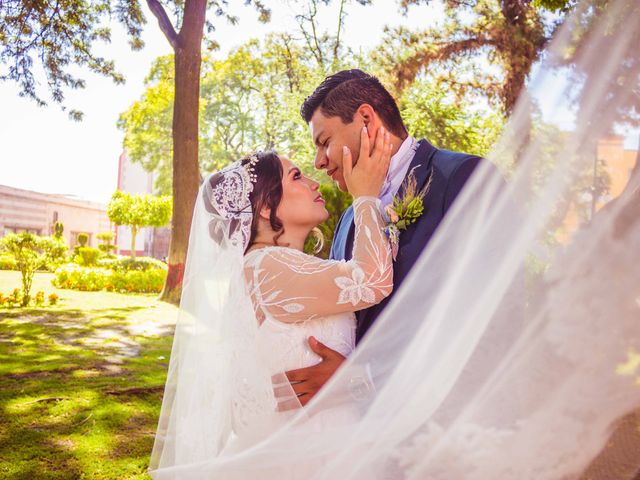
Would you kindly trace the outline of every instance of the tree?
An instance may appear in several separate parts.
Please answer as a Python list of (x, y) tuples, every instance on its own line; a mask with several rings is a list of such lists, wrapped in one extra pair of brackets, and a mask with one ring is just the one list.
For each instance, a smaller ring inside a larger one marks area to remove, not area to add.
[(24, 307), (28, 305), (30, 301), (30, 294), (33, 278), (35, 271), (45, 263), (45, 249), (41, 237), (31, 233), (21, 233), (17, 234), (10, 234), (0, 239), (0, 249), (5, 251), (12, 255), (16, 262), (18, 270), (21, 272), (22, 284), (22, 301), (21, 305)]
[[(140, 37), (144, 20), (139, 1), (117, 0), (93, 0), (89, 2), (74, 0), (59, 0), (52, 2), (5, 0), (0, 3), (0, 79), (16, 82), (20, 89), (20, 95), (33, 99), (41, 106), (47, 105), (34, 72), (41, 69), (46, 79), (46, 84), (53, 100), (66, 109), (64, 102), (65, 89), (85, 88), (86, 83), (70, 68), (74, 64), (110, 78), (117, 83), (124, 83), (124, 76), (115, 70), (114, 62), (93, 53), (96, 42), (109, 42), (111, 38), (110, 18), (114, 18), (125, 27), (132, 49), (140, 49), (144, 45)], [(79, 120), (83, 117), (80, 111), (73, 109), (68, 112), (72, 119)]]
[[(539, 8), (530, 0), (479, 0), (475, 2), (467, 2), (459, 0), (447, 0), (445, 4), (445, 25), (433, 27), (421, 32), (412, 32), (403, 27), (387, 31), (385, 45), (377, 59), (395, 80), (396, 87), (400, 92), (421, 73), (427, 69), (434, 73), (441, 88), (454, 91), (460, 96), (470, 93), (484, 97), (499, 104), (505, 114), (510, 114), (521, 92), (533, 64), (560, 21), (545, 22)], [(411, 5), (427, 4), (431, 0), (401, 0), (400, 5), (406, 12)], [(487, 68), (487, 60), (500, 68)], [(464, 63), (464, 69), (457, 68)]]
[[(339, 0), (337, 22), (334, 33), (322, 31), (318, 21), (319, 7), (322, 5), (329, 6), (333, 0), (298, 0), (294, 2), (301, 7), (302, 13), (296, 14), (296, 20), (303, 37), (307, 51), (312, 53), (318, 66), (324, 73), (338, 70), (340, 65), (343, 51), (342, 34), (347, 14), (346, 8), (350, 0)], [(371, 5), (371, 0), (356, 0), (361, 6)]]
[[(200, 91), (199, 136), (199, 170), (202, 176), (220, 168), (254, 150), (275, 148), (301, 166), (306, 174), (313, 174), (313, 147), (309, 139), (308, 127), (300, 116), (299, 107), (305, 97), (325, 75), (317, 66), (313, 55), (288, 33), (270, 35), (260, 40), (253, 40), (232, 50), (225, 58), (217, 60), (210, 58), (203, 59)], [(171, 193), (172, 184), (172, 148), (170, 135), (173, 97), (173, 56), (164, 56), (156, 60), (147, 79), (147, 88), (139, 100), (120, 116), (118, 126), (125, 132), (124, 145), (131, 160), (139, 163), (147, 170), (155, 173), (155, 192), (163, 194)]]
[(164, 196), (156, 197), (149, 195), (132, 195), (126, 192), (116, 191), (113, 196), (107, 208), (107, 214), (110, 220), (115, 224), (129, 226), (131, 229), (131, 258), (135, 259), (136, 243), (136, 237), (139, 229), (146, 227), (161, 227), (167, 225), (171, 219), (172, 209), (172, 200), (170, 196)]
[[(154, 172), (155, 182), (154, 188), (156, 194), (172, 194), (172, 170), (173, 154), (172, 125), (174, 94), (174, 69), (173, 54), (157, 58), (154, 62), (149, 73), (145, 79), (146, 89), (140, 99), (132, 104), (129, 109), (121, 114), (118, 121), (118, 127), (124, 131), (123, 145), (128, 156), (133, 162), (139, 163), (147, 172)], [(200, 125), (204, 124), (204, 118), (200, 114)], [(202, 137), (198, 140), (202, 145)]]
[(457, 99), (446, 90), (437, 88), (433, 83), (420, 79), (406, 89), (399, 103), (401, 114), (411, 135), (418, 138), (424, 137), (434, 144), (439, 147), (483, 156), (487, 154), (501, 134), (504, 124), (503, 116), (488, 108), (476, 108), (467, 101)]
[[(209, 31), (213, 31), (214, 25), (206, 20), (207, 6), (218, 16), (225, 15), (232, 23), (238, 20), (225, 14), (228, 0), (187, 0), (176, 2), (174, 12), (182, 25), (177, 32), (162, 4), (157, 0), (147, 0), (147, 4), (157, 20), (160, 28), (174, 50), (174, 80), (175, 84), (173, 108), (172, 133), (173, 142), (172, 183), (173, 202), (172, 231), (169, 250), (169, 268), (161, 299), (175, 303), (179, 301), (186, 257), (193, 209), (200, 182), (198, 163), (198, 119), (202, 44), (206, 24)], [(259, 0), (245, 0), (246, 4), (253, 3), (260, 13), (260, 19), (265, 22), (269, 20), (270, 13)]]

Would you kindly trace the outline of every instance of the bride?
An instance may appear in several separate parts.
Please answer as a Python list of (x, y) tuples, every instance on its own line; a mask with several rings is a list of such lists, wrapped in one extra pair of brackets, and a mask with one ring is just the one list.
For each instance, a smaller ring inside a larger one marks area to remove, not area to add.
[[(584, 1), (579, 3), (545, 53), (490, 160), (513, 170), (506, 190), (489, 169), (476, 170), (409, 275), (357, 348), (353, 350), (353, 311), (383, 298), (392, 288), (388, 245), (381, 231), (373, 197), (384, 174), (376, 173), (374, 158), (385, 161), (384, 141), (364, 164), (358, 163), (349, 174), (357, 197), (357, 257), (351, 262), (325, 262), (300, 253), (305, 235), (327, 216), (314, 184), (305, 178), (285, 159), (266, 153), (244, 160), (208, 178), (201, 187), (193, 220), (179, 315), (151, 467), (153, 479), (332, 479), (483, 480), (634, 479), (639, 465), (622, 474), (619, 466), (584, 472), (605, 447), (619, 420), (640, 406), (640, 195), (640, 166), (625, 172), (626, 187), (601, 209), (593, 191), (584, 188), (585, 178), (596, 181), (601, 157), (598, 142), (614, 132), (626, 132), (638, 114), (640, 6), (636, 0)], [(336, 374), (303, 409), (284, 373), (288, 368), (318, 361), (304, 343), (308, 334), (349, 355)], [(509, 292), (519, 284), (523, 267), (527, 275), (527, 308), (524, 322), (512, 324)], [(352, 395), (353, 379), (367, 380), (367, 395)], [(257, 198), (259, 192), (281, 192), (281, 198)], [(585, 219), (584, 204), (591, 198), (592, 207)], [(515, 196), (521, 209), (509, 208)]]
[[(193, 341), (183, 356), (179, 350), (185, 331), (185, 321), (178, 322), (167, 389), (170, 395), (173, 368), (182, 370), (177, 387), (182, 394), (173, 399), (173, 421), (181, 419), (176, 410), (192, 411), (198, 390), (184, 388), (188, 363), (225, 366), (233, 364), (231, 379), (226, 372), (215, 380), (214, 396), (197, 398), (201, 408), (220, 408), (221, 415), (209, 432), (202, 431), (202, 443), (194, 441), (192, 430), (188, 442), (180, 437), (179, 424), (156, 445), (154, 456), (161, 449), (160, 469), (152, 474), (155, 478), (168, 478), (163, 464), (184, 464), (202, 456), (198, 453), (201, 448), (212, 457), (239, 451), (279, 429), (305, 400), (294, 394), (283, 372), (313, 365), (320, 359), (309, 347), (307, 340), (318, 341), (348, 357), (355, 348), (355, 312), (379, 302), (391, 293), (393, 286), (392, 254), (381, 215), (378, 196), (386, 176), (392, 152), (389, 133), (380, 128), (371, 148), (367, 131), (363, 129), (358, 163), (354, 167), (348, 148), (343, 150), (344, 178), (354, 199), (355, 231), (353, 258), (348, 261), (324, 260), (302, 252), (311, 231), (330, 216), (316, 182), (308, 178), (289, 160), (272, 151), (255, 153), (208, 177), (202, 185), (195, 208), (189, 255), (190, 272), (212, 261), (209, 280), (191, 275), (185, 279), (181, 314), (191, 310), (202, 312), (207, 302), (198, 296), (193, 305), (188, 297), (195, 287), (209, 299), (222, 274), (232, 281), (226, 293), (239, 300), (228, 303), (230, 308), (217, 325), (211, 320), (216, 317), (216, 308), (210, 304), (211, 314), (195, 314), (192, 319), (204, 318), (202, 335), (213, 327), (227, 334), (224, 345), (212, 340), (208, 351), (195, 358)], [(351, 422), (358, 413), (354, 406), (341, 405), (306, 417), (305, 429), (316, 430), (331, 422)], [(247, 307), (244, 291), (252, 298), (252, 312)], [(239, 265), (243, 266), (245, 286), (238, 275)], [(293, 478), (307, 478), (299, 472)], [(240, 264), (240, 251), (245, 254)], [(230, 354), (223, 362), (221, 355)], [(192, 264), (198, 258), (199, 267)]]

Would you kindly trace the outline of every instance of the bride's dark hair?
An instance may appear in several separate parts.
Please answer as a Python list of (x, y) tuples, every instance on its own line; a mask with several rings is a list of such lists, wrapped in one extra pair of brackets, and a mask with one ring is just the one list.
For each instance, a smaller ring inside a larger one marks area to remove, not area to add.
[[(269, 220), (272, 231), (277, 232), (273, 239), (275, 244), (278, 244), (277, 240), (284, 232), (283, 224), (276, 214), (276, 211), (281, 201), (283, 192), (282, 185), (282, 179), (283, 173), (282, 164), (276, 151), (271, 150), (267, 151), (259, 151), (253, 154), (259, 158), (253, 167), (256, 178), (252, 192), (249, 197), (254, 214), (251, 226), (251, 232), (250, 239), (248, 243), (247, 250), (253, 245), (258, 231), (258, 225), (260, 217), (259, 212), (265, 207), (270, 208), (270, 215)], [(253, 155), (248, 155), (240, 160), (243, 165), (248, 163)]]

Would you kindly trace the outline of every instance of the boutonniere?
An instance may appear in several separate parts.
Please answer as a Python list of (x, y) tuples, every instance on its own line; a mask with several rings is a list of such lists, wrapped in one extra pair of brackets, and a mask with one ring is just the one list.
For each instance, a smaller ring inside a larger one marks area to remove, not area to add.
[(431, 174), (428, 182), (422, 190), (417, 191), (417, 182), (414, 174), (412, 170), (407, 177), (402, 189), (402, 195), (394, 195), (392, 203), (386, 206), (385, 210), (388, 220), (384, 227), (384, 232), (388, 236), (392, 250), (393, 260), (395, 261), (398, 253), (399, 245), (400, 233), (413, 223), (423, 214), (424, 210), (423, 200), (430, 186), (431, 180)]

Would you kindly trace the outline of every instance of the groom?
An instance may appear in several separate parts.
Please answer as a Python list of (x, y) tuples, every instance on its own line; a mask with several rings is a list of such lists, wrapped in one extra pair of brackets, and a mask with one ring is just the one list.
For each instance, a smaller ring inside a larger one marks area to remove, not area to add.
[[(395, 101), (377, 78), (357, 69), (339, 72), (326, 78), (304, 102), (300, 113), (309, 126), (316, 149), (315, 168), (326, 171), (343, 192), (347, 190), (342, 169), (343, 145), (350, 149), (355, 164), (358, 160), (361, 129), (366, 125), (372, 146), (379, 127), (383, 127), (390, 133), (393, 146), (391, 162), (380, 196), (382, 209), (392, 203), (395, 195), (401, 193), (403, 183), (409, 174), (415, 175), (418, 192), (430, 181), (425, 203), (424, 213), (400, 235), (399, 250), (394, 265), (394, 293), (399, 288), (448, 211), (467, 180), (481, 161), (481, 157), (439, 149), (424, 139), (416, 140), (408, 134)], [(327, 381), (345, 360), (343, 356), (311, 337), (309, 341), (310, 346), (323, 360), (314, 366), (287, 372), (288, 377), (302, 405), (306, 404)], [(331, 259), (346, 260), (351, 259), (354, 236), (354, 211), (350, 206), (343, 214), (337, 226), (331, 251)], [(380, 303), (357, 313), (356, 342), (360, 341), (391, 299), (393, 294)], [(366, 381), (355, 388), (362, 393), (371, 387)]]

